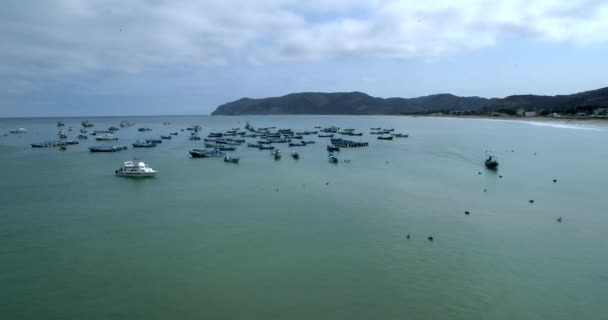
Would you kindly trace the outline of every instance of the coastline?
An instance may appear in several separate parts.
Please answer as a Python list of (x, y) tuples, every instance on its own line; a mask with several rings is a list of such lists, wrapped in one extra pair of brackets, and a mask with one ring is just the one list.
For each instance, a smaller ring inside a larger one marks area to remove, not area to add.
[(541, 116), (531, 117), (509, 116), (504, 116), (496, 117), (492, 116), (476, 115), (464, 115), (460, 116), (452, 115), (417, 115), (413, 117), (447, 118), (454, 119), (490, 120), (505, 121), (535, 122), (545, 122), (562, 123), (574, 125), (584, 125), (604, 125), (608, 124), (608, 118), (583, 118), (579, 119), (575, 118), (560, 118)]

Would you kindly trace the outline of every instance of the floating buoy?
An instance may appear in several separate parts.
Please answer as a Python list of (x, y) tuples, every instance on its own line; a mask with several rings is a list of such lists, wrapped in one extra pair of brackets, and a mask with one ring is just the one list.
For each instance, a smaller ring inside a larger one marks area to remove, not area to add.
[(465, 215), (469, 215), (471, 213), (469, 211), (465, 211)]
[(484, 189), (483, 191), (486, 192), (488, 190)]
[(483, 173), (479, 172), (477, 173), (480, 175)]
[(553, 182), (556, 183), (557, 181), (557, 179), (553, 179)]
[(529, 203), (534, 203), (534, 200), (529, 200)]
[(502, 178), (502, 175), (499, 175), (499, 178)]
[(430, 241), (433, 241), (435, 239), (431, 236), (430, 235), (427, 239)]
[(561, 223), (562, 222), (562, 218), (560, 216), (557, 220), (557, 222)]
[(410, 239), (410, 235), (408, 234), (407, 233), (406, 239)]

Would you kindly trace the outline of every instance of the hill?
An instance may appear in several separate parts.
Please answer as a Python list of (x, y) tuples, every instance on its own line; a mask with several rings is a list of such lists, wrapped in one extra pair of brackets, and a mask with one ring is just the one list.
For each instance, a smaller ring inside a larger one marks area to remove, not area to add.
[(521, 108), (528, 110), (563, 111), (581, 108), (602, 107), (608, 106), (608, 88), (603, 88), (570, 95), (544, 96), (536, 95), (516, 95), (503, 98), (461, 97), (450, 94), (439, 94), (413, 98), (383, 98), (373, 97), (361, 92), (347, 92), (325, 93), (315, 92), (293, 93), (284, 96), (258, 99), (244, 98), (221, 105), (211, 115), (260, 115), (283, 114), (336, 114), (359, 115), (382, 114), (422, 114), (443, 111), (485, 112), (503, 109), (515, 110)]

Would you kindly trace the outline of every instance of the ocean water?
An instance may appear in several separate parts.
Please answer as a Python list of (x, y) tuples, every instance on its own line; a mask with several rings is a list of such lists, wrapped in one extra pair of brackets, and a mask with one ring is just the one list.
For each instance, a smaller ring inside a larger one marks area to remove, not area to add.
[[(377, 116), (268, 116), (226, 117), (195, 116), (189, 117), (129, 117), (137, 125), (118, 131), (119, 143), (128, 144), (200, 123), (204, 134), (246, 125), (312, 130), (314, 126), (333, 125), (361, 130), (366, 135), (352, 139), (370, 142), (370, 146), (339, 151), (339, 165), (327, 163), (326, 138), (309, 137), (318, 143), (297, 149), (278, 144), (285, 156), (274, 162), (269, 152), (239, 146), (240, 165), (225, 163), (220, 159), (192, 159), (187, 151), (204, 143), (187, 140), (187, 130), (153, 149), (135, 149), (114, 153), (89, 153), (86, 147), (97, 144), (91, 138), (63, 152), (53, 149), (32, 149), (30, 143), (56, 139), (58, 119), (75, 129), (69, 136), (75, 138), (82, 118), (0, 119), (0, 133), (26, 126), (28, 134), (0, 136), (0, 319), (510, 319), (603, 319), (608, 305), (608, 181), (608, 125)], [(113, 171), (132, 157), (139, 157), (160, 172), (157, 178), (138, 180), (116, 177)], [(410, 134), (410, 138), (383, 142), (368, 134), (370, 127), (383, 127)], [(497, 173), (485, 170), (482, 163), (487, 149), (501, 161)], [(123, 118), (90, 118), (98, 130), (117, 125)], [(298, 161), (288, 155), (291, 148), (301, 153)], [(137, 132), (141, 126), (153, 128), (151, 132)]]

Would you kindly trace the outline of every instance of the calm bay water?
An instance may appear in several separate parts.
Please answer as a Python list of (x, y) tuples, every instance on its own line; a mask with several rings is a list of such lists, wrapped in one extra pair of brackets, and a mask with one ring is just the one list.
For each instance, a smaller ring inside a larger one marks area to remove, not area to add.
[[(118, 131), (119, 143), (128, 144), (200, 123), (203, 133), (244, 126), (246, 121), (257, 127), (273, 126), (303, 130), (330, 125), (361, 130), (371, 146), (340, 151), (339, 158), (351, 162), (332, 165), (327, 160), (326, 139), (311, 136), (317, 143), (300, 149), (279, 145), (285, 156), (277, 162), (265, 151), (239, 146), (240, 165), (228, 164), (219, 159), (191, 159), (187, 150), (204, 145), (202, 141), (187, 141), (187, 131), (155, 148), (111, 153), (89, 153), (87, 147), (96, 143), (91, 139), (60, 153), (57, 149), (31, 149), (30, 143), (56, 139), (56, 120), (74, 128), (73, 139), (83, 119), (0, 119), (0, 134), (19, 127), (28, 127), (28, 134), (0, 136), (0, 318), (5, 319), (543, 319), (599, 319), (604, 317), (608, 298), (608, 173), (606, 169), (608, 126), (435, 118), (319, 116), (190, 117), (131, 117), (136, 126)], [(161, 172), (155, 179), (131, 180), (114, 176), (114, 169), (136, 155)], [(382, 142), (367, 134), (370, 127), (390, 127), (411, 137)], [(482, 164), (486, 150), (492, 150), (501, 163), (497, 173), (487, 172)], [(118, 125), (122, 118), (90, 118), (97, 130)], [(287, 155), (291, 148), (300, 152), (301, 159), (296, 161)], [(151, 132), (137, 132), (143, 126), (154, 128)]]

